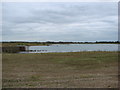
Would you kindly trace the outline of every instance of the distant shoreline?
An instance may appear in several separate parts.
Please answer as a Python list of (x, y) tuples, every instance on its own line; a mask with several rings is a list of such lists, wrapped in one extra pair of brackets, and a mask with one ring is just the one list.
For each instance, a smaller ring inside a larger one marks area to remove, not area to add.
[(9, 42), (1, 42), (3, 47), (6, 46), (15, 46), (19, 45), (32, 46), (48, 46), (52, 44), (120, 44), (120, 42), (116, 41), (112, 42), (96, 42), (98, 41), (94, 42), (49, 42), (51, 41), (45, 42), (16, 42), (13, 41)]

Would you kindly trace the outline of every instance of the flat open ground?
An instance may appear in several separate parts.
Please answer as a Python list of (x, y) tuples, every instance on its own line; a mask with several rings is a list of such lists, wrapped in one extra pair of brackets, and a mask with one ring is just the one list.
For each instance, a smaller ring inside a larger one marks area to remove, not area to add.
[(46, 53), (42, 54), (38, 53), (32, 54), (12, 54), (4, 53), (2, 58), (3, 62), (3, 88), (91, 88), (117, 88), (118, 82), (118, 53), (116, 52), (102, 52), (96, 51), (98, 52), (81, 52), (61, 53)]

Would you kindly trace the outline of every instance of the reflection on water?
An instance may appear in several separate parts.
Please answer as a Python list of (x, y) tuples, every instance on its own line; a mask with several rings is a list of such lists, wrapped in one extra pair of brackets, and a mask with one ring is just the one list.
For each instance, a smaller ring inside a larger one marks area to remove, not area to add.
[(29, 48), (27, 48), (27, 51), (29, 52), (20, 52), (23, 53), (40, 53), (55, 52), (73, 52), (88, 51), (118, 51), (118, 44), (52, 44), (54, 45), (46, 46), (29, 46)]

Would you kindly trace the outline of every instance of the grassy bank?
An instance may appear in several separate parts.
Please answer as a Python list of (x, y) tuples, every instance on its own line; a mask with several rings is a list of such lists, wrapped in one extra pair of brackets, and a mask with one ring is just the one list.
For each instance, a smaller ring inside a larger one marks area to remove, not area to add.
[(5, 47), (9, 47), (13, 46), (11, 47), (19, 45), (32, 46), (46, 46), (51, 44), (43, 43), (31, 42), (6, 42), (8, 43), (5, 42), (1, 44), (3, 45), (1, 46)]
[(117, 56), (117, 52), (73, 52), (69, 53), (46, 53), (38, 54), (40, 53), (30, 54), (3, 54), (3, 87), (6, 88), (20, 88), (18, 87), (27, 88), (42, 88), (51, 87), (72, 88), (79, 88), (94, 87), (111, 88), (117, 87), (117, 63), (118, 65)]

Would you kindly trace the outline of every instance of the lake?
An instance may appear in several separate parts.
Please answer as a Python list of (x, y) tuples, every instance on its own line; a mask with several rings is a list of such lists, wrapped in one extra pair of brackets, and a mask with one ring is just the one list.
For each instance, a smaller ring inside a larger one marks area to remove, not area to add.
[(46, 46), (30, 46), (25, 49), (29, 52), (19, 52), (22, 53), (41, 53), (56, 52), (74, 52), (89, 51), (118, 51), (118, 44), (52, 44), (54, 45)]

